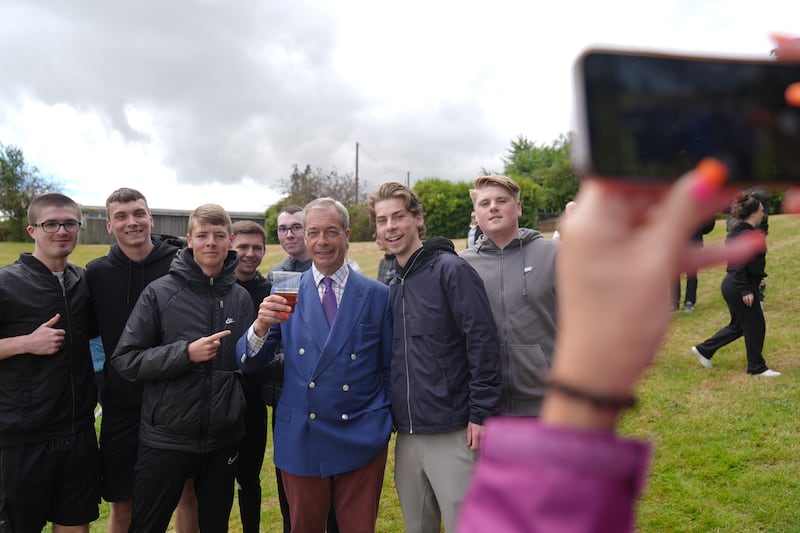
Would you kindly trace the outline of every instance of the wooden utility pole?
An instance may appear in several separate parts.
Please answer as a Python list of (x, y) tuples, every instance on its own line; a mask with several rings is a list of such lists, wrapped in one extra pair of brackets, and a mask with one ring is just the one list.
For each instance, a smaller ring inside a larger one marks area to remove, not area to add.
[(358, 189), (359, 173), (359, 144), (360, 143), (356, 142), (355, 165), (355, 199), (357, 204), (359, 201)]

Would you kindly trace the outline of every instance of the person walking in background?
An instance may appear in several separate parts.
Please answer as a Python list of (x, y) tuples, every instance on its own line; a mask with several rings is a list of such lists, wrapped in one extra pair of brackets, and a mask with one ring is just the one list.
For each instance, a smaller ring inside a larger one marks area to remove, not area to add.
[[(696, 272), (686, 272), (686, 290), (684, 298), (684, 312), (689, 313), (694, 312), (697, 299), (698, 277)], [(691, 238), (691, 244), (700, 248), (703, 246), (703, 236), (711, 232), (715, 228), (716, 218), (712, 217), (701, 227), (697, 231)], [(676, 281), (674, 290), (672, 310), (678, 310), (680, 307), (681, 291), (681, 281), (680, 277)]]
[[(698, 345), (694, 346), (690, 349), (704, 368), (712, 368), (711, 359), (719, 349), (743, 336), (745, 341), (748, 374), (769, 377), (780, 376), (779, 372), (769, 369), (762, 355), (766, 329), (764, 314), (758, 298), (758, 289), (762, 279), (766, 276), (765, 269), (766, 246), (763, 251), (744, 263), (729, 263), (726, 274), (721, 285), (721, 291), (730, 312), (730, 322), (711, 337)], [(728, 240), (741, 237), (749, 232), (754, 232), (763, 219), (764, 211), (763, 205), (754, 195), (745, 192), (738, 194), (730, 206), (731, 230), (728, 236)]]
[(493, 175), (477, 178), (470, 192), (478, 222), (484, 230), (484, 237), (475, 247), (461, 252), (461, 256), (478, 272), (486, 288), (493, 317), (497, 327), (503, 381), (501, 412), (512, 415), (538, 416), (545, 389), (540, 377), (552, 364), (557, 327), (557, 302), (555, 286), (555, 264), (559, 242), (543, 237), (538, 231), (519, 227), (519, 218), (522, 214), (519, 185), (509, 177)]
[[(106, 200), (106, 229), (116, 240), (106, 255), (90, 261), (87, 266), (86, 277), (92, 296), (92, 303), (107, 360), (113, 354), (128, 318), (142, 291), (150, 282), (165, 275), (183, 242), (174, 237), (153, 235), (154, 223), (145, 196), (136, 189), (121, 188), (112, 192)], [(102, 402), (104, 411), (101, 423), (100, 444), (103, 471), (101, 489), (102, 497), (110, 503), (109, 533), (127, 533), (131, 521), (135, 466), (138, 452), (142, 385), (124, 380), (112, 365), (105, 363)], [(192, 533), (197, 531), (197, 504), (192, 483), (187, 480), (181, 500), (176, 510), (176, 528), (179, 533)]]
[(455, 533), (458, 512), (480, 445), (484, 421), (496, 412), (500, 394), (499, 342), (483, 282), (473, 268), (456, 254), (453, 242), (438, 236), (422, 242), (425, 232), (423, 209), (420, 199), (411, 189), (397, 182), (387, 182), (369, 196), (366, 204), (370, 219), (376, 226), (376, 232), (388, 251), (395, 254), (398, 268), (390, 284), (394, 332), (392, 347), (392, 409), (398, 434), (395, 449), (395, 481), (406, 529), (410, 533), (438, 533), (443, 520), (446, 532)]
[(40, 532), (51, 521), (54, 533), (89, 532), (89, 523), (98, 518), (100, 463), (94, 423), (94, 410), (97, 400), (89, 341), (96, 333), (91, 317), (89, 290), (82, 269), (67, 262), (76, 246), (82, 223), (80, 206), (69, 197), (54, 192), (37, 196), (29, 205), (27, 233), (34, 239), (34, 253), (22, 253), (16, 263), (0, 268), (0, 433), (0, 519), (6, 532)]
[(232, 225), (228, 213), (217, 204), (204, 204), (193, 211), (189, 218), (186, 248), (182, 249), (172, 262), (169, 273), (146, 286), (132, 311), (110, 361), (122, 378), (143, 383), (139, 450), (136, 465), (131, 532), (166, 532), (172, 510), (178, 502), (187, 479), (192, 479), (197, 497), (199, 527), (202, 532), (226, 532), (233, 500), (234, 481), (239, 455), (239, 442), (244, 435), (245, 401), (235, 356), (235, 339), (243, 335), (252, 322), (253, 304), (248, 292), (236, 283), (235, 268), (238, 262), (237, 254), (232, 249)]
[(274, 449), (275, 463), (281, 470), (288, 500), (293, 533), (324, 533), (332, 500), (340, 528), (347, 532), (369, 532), (375, 529), (392, 424), (389, 373), (392, 350), (392, 327), (389, 290), (385, 285), (353, 271), (346, 262), (350, 228), (348, 211), (341, 203), (329, 198), (312, 200), (303, 210), (302, 219), (308, 253), (312, 260), (312, 268), (301, 275), (297, 304), (293, 311), (282, 296), (272, 294), (260, 305), (257, 320), (237, 344), (237, 359), (244, 373), (255, 371), (275, 358), (276, 349), (282, 345), (284, 353), (284, 384), (276, 414)]
[[(260, 527), (262, 490), (260, 483), (260, 475), (263, 463), (267, 438), (267, 411), (263, 393), (263, 380), (272, 381), (275, 377), (269, 374), (265, 376), (245, 375), (242, 382), (246, 400), (245, 429), (245, 437), (240, 441), (236, 475), (238, 487), (238, 499), (243, 533), (259, 533)], [(251, 297), (255, 315), (261, 302), (270, 293), (271, 283), (257, 271), (264, 257), (266, 242), (266, 234), (262, 226), (252, 221), (242, 220), (232, 225), (233, 241), (232, 246), (238, 255), (238, 261), (235, 270), (237, 284), (247, 290)]]
[[(577, 207), (577, 203), (574, 201), (569, 201), (565, 206), (563, 213), (559, 220), (559, 224), (574, 212)], [(556, 229), (553, 234), (552, 237), (553, 240), (560, 240), (561, 236), (559, 229)]]
[(467, 238), (467, 249), (471, 248), (475, 245), (479, 238), (483, 233), (482, 229), (478, 224), (476, 217), (476, 213), (473, 211), (470, 216), (470, 223)]

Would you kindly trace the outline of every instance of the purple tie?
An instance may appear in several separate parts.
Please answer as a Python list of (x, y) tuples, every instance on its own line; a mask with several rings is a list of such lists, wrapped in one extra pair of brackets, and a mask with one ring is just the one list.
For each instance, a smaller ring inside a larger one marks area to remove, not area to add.
[(324, 277), (323, 282), (325, 286), (325, 290), (322, 301), (323, 308), (330, 328), (336, 316), (338, 305), (337, 307), (336, 296), (333, 291), (332, 286), (332, 279), (329, 277)]

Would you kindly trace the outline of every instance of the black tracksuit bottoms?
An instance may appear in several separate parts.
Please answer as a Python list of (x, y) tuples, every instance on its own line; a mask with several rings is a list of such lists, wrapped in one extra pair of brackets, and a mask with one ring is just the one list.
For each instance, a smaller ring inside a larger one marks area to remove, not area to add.
[(238, 459), (238, 442), (216, 451), (204, 453), (196, 453), (154, 448), (140, 442), (135, 472), (132, 523), (129, 532), (153, 533), (166, 531), (172, 514), (180, 498), (186, 479), (193, 479), (198, 502), (199, 525), (202, 533), (227, 532), (234, 493), (234, 480)]
[(717, 350), (744, 335), (747, 359), (747, 373), (752, 374), (758, 374), (768, 369), (762, 354), (766, 330), (764, 314), (759, 301), (757, 286), (753, 289), (754, 299), (753, 305), (748, 306), (743, 303), (741, 290), (736, 285), (732, 276), (728, 273), (723, 280), (721, 286), (723, 296), (729, 309), (731, 319), (729, 324), (721, 329), (710, 338), (700, 344), (696, 345), (697, 350), (707, 358), (711, 358)]

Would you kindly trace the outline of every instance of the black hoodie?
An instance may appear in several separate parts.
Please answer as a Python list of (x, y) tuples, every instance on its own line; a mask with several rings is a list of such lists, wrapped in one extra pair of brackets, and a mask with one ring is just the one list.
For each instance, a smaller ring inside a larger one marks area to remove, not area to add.
[[(163, 276), (169, 271), (170, 265), (183, 243), (179, 239), (169, 236), (152, 235), (154, 250), (142, 261), (132, 261), (124, 253), (117, 244), (112, 245), (108, 254), (89, 262), (86, 269), (86, 276), (92, 297), (93, 306), (102, 340), (107, 363), (113, 353), (129, 316), (142, 291), (150, 282)], [(142, 385), (122, 379), (110, 364), (104, 364), (104, 386), (101, 398), (105, 408), (130, 410), (138, 419), (142, 398)]]

